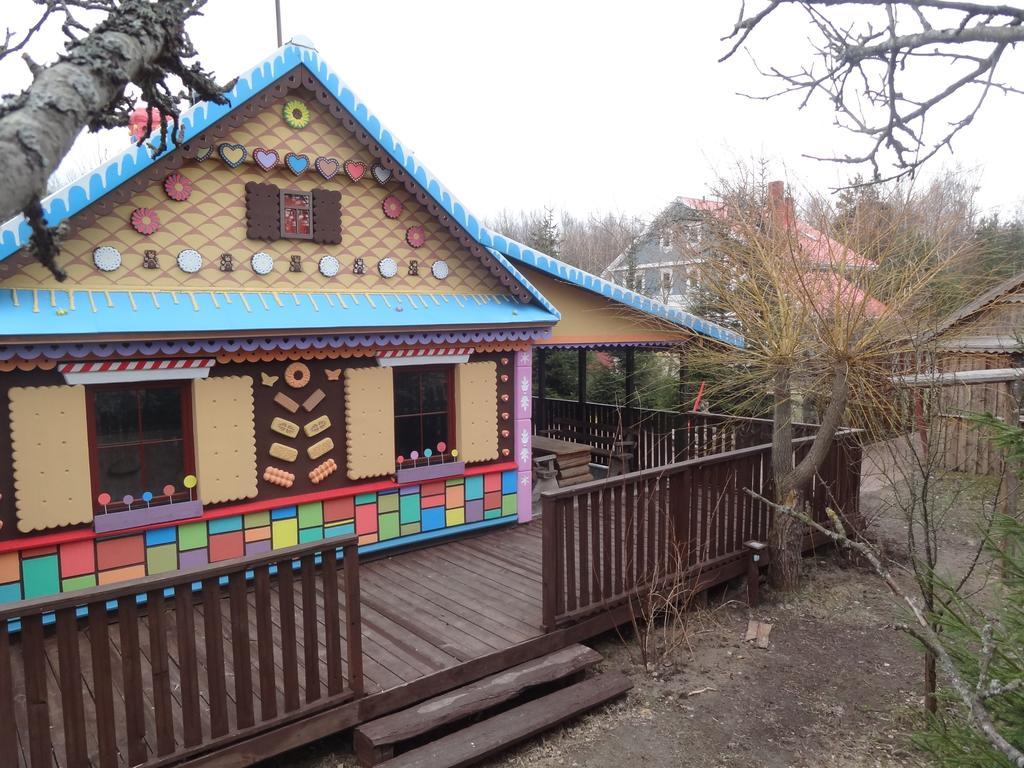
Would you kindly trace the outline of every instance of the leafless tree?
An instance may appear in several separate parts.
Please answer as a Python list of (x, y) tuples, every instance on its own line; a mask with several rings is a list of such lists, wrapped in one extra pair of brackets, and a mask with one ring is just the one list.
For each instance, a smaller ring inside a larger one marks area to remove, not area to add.
[(748, 46), (754, 31), (765, 30), (788, 7), (803, 11), (812, 29), (810, 61), (790, 72), (773, 65), (759, 66), (761, 73), (782, 83), (778, 91), (760, 99), (786, 94), (800, 94), (802, 109), (818, 94), (833, 104), (837, 125), (865, 139), (864, 151), (821, 159), (850, 164), (870, 164), (875, 182), (909, 175), (944, 148), (952, 149), (953, 139), (968, 126), (991, 93), (1022, 94), (1021, 85), (1003, 76), (999, 68), (1024, 38), (1024, 6), (960, 0), (766, 0), (750, 11), (744, 2), (732, 31), (722, 39), (730, 45), (722, 60), (728, 59)]
[[(150, 115), (145, 136), (158, 127), (161, 135), (152, 150), (157, 156), (167, 150), (179, 135), (180, 106), (188, 97), (226, 104), (225, 94), (234, 84), (218, 85), (199, 63), (185, 63), (197, 55), (184, 28), (186, 21), (200, 14), (206, 0), (163, 0), (158, 3), (147, 0), (33, 0), (39, 11), (35, 22), (25, 31), (6, 30), (0, 49), (0, 61), (21, 52), (34, 79), (22, 93), (5, 95), (0, 102), (0, 179), (0, 221), (23, 211), (33, 231), (32, 246), (36, 256), (61, 280), (65, 276), (55, 260), (60, 244), (60, 232), (45, 222), (40, 201), (49, 179), (84, 127), (91, 130), (126, 125), (137, 100), (126, 92), (129, 85), (137, 87)], [(66, 38), (65, 51), (51, 63), (41, 67), (24, 53), (25, 47), (44, 26), (59, 24)], [(91, 29), (83, 20), (105, 14)], [(154, 109), (160, 114), (157, 125), (153, 121)]]

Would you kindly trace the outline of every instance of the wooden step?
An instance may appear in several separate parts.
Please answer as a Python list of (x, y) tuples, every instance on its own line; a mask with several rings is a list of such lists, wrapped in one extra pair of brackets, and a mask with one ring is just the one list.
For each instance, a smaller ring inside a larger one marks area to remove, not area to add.
[(531, 701), (398, 756), (380, 765), (380, 768), (458, 768), (472, 765), (509, 747), (537, 735), (624, 694), (632, 687), (631, 679), (619, 672), (597, 675), (543, 697)]
[(394, 745), (427, 733), (437, 728), (463, 719), (514, 699), (529, 688), (567, 678), (597, 664), (602, 658), (599, 653), (585, 646), (576, 644), (511, 668), (445, 694), (426, 700), (415, 706), (360, 725), (354, 732), (354, 744), (360, 765), (371, 766), (391, 757)]

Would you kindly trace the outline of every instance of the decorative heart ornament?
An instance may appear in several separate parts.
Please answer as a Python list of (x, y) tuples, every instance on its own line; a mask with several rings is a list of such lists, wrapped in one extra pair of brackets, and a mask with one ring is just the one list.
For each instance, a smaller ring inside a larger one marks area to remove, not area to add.
[(308, 156), (304, 154), (287, 153), (285, 157), (285, 164), (297, 177), (307, 170), (310, 164)]
[(244, 162), (248, 154), (247, 150), (242, 144), (235, 144), (223, 143), (218, 146), (218, 153), (223, 161), (231, 168), (236, 168)]
[(315, 168), (325, 180), (331, 180), (341, 170), (341, 165), (338, 160), (332, 157), (318, 157), (315, 162)]
[(390, 169), (386, 168), (379, 163), (375, 163), (371, 170), (371, 174), (378, 183), (382, 185), (386, 184), (391, 178), (394, 172)]
[(197, 150), (195, 155), (195, 159), (198, 163), (204, 161), (209, 158), (213, 150), (213, 146), (207, 147)]
[(365, 164), (359, 161), (355, 161), (349, 160), (344, 163), (344, 170), (351, 180), (358, 181), (365, 175), (367, 168)]
[(265, 171), (269, 171), (277, 165), (280, 159), (279, 154), (274, 150), (269, 150), (261, 147), (255, 149), (253, 153), (253, 159), (260, 168)]

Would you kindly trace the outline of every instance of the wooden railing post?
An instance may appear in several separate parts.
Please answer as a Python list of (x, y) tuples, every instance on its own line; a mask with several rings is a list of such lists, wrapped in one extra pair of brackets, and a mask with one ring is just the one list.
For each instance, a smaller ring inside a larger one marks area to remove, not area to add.
[(344, 582), (346, 599), (346, 615), (349, 686), (355, 697), (362, 697), (365, 693), (363, 673), (363, 663), (360, 608), (361, 602), (359, 579), (359, 565), (358, 546), (356, 541), (351, 541), (343, 547)]
[(555, 629), (556, 619), (557, 581), (557, 570), (560, 566), (557, 549), (557, 526), (559, 522), (555, 510), (555, 504), (553, 499), (544, 493), (542, 500), (542, 621), (545, 632)]

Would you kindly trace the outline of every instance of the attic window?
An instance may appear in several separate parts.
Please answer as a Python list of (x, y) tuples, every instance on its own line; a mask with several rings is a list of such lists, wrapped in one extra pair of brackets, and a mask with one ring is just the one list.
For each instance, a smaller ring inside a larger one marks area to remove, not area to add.
[(292, 239), (313, 239), (313, 212), (311, 194), (292, 190), (281, 190), (281, 237)]

